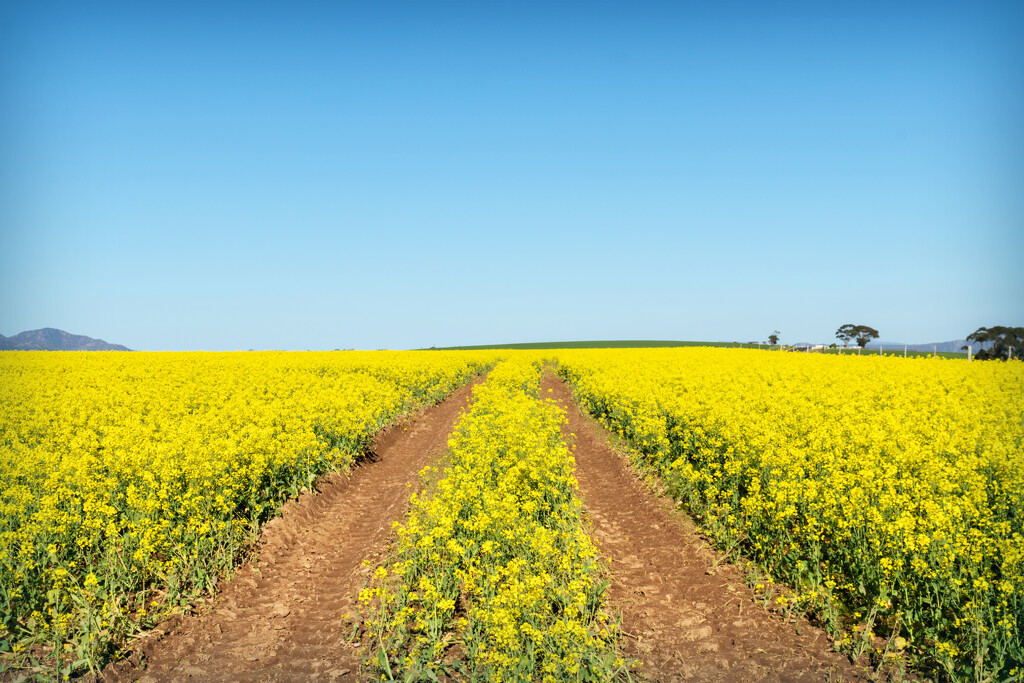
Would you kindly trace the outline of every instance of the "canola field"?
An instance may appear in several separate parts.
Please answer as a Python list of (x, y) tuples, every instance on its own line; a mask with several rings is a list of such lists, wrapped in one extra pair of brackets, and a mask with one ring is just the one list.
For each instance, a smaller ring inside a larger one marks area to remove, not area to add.
[(362, 595), (374, 667), (385, 677), (487, 680), (629, 680), (613, 612), (605, 605), (602, 561), (588, 537), (571, 454), (561, 435), (565, 414), (538, 394), (541, 365), (550, 364), (567, 381), (581, 406), (622, 437), (637, 465), (658, 477), (701, 526), (749, 570), (758, 590), (784, 609), (813, 612), (851, 655), (892, 647), (926, 676), (956, 680), (1010, 680), (1024, 658), (1024, 364), (780, 353), (735, 349), (689, 348), (520, 351), (269, 353), (0, 353), (0, 662), (55, 655), (71, 672), (99, 666), (134, 633), (190, 602), (224, 576), (284, 500), (311, 486), (319, 474), (347, 468), (382, 427), (490, 370), (452, 436), (443, 466), (398, 527), (394, 550)]
[[(472, 681), (610, 681), (628, 677), (628, 668), (618, 649), (616, 627), (604, 609), (604, 589), (596, 552), (583, 527), (574, 463), (561, 434), (565, 411), (539, 397), (540, 365), (521, 355), (498, 365), (475, 391), (475, 403), (454, 428), (448, 463), (433, 489), (414, 499), (405, 523), (397, 526), (398, 543), (390, 563), (376, 569), (374, 584), (359, 596), (369, 612), (376, 668), (386, 680), (438, 680), (440, 676)], [(451, 644), (460, 643), (460, 657), (451, 657)]]
[(678, 499), (719, 542), (797, 590), (777, 599), (781, 604), (820, 612), (829, 629), (855, 653), (871, 649), (876, 634), (904, 646), (913, 660), (931, 674), (961, 680), (1007, 679), (1020, 674), (1024, 621), (1024, 363), (1009, 363), (771, 353), (709, 349), (558, 351), (559, 370), (581, 404), (632, 446), (640, 463), (660, 477)]
[(151, 624), (217, 581), (283, 501), (310, 486), (318, 474), (347, 468), (382, 427), (415, 408), (439, 400), (495, 362), (492, 353), (402, 352), (281, 353), (146, 353), (0, 352), (0, 616), (0, 658), (52, 651), (73, 670), (94, 666), (128, 635)]

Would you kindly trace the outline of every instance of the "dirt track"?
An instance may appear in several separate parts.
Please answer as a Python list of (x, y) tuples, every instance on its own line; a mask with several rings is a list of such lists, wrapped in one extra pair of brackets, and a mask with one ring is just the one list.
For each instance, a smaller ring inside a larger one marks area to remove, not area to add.
[[(105, 680), (211, 680), (226, 681), (371, 680), (356, 645), (349, 643), (352, 627), (342, 616), (356, 611), (355, 599), (365, 579), (385, 551), (393, 522), (404, 516), (411, 490), (419, 489), (418, 471), (445, 449), (454, 422), (472, 398), (468, 385), (444, 402), (377, 436), (371, 458), (357, 466), (350, 477), (333, 476), (321, 481), (319, 495), (304, 495), (264, 528), (257, 561), (244, 566), (203, 613), (165, 624), (143, 639), (134, 663), (123, 662), (104, 671)], [(626, 655), (642, 662), (635, 674), (652, 681), (793, 681), (860, 680), (866, 677), (831, 649), (826, 635), (806, 622), (791, 625), (761, 609), (733, 566), (725, 565), (685, 517), (674, 512), (671, 502), (652, 493), (608, 442), (607, 432), (577, 409), (565, 384), (549, 373), (542, 382), (544, 396), (556, 398), (567, 411), (584, 506), (600, 551), (611, 568), (610, 607), (621, 613)]]
[(831, 649), (828, 636), (805, 621), (791, 625), (763, 610), (734, 567), (726, 565), (683, 515), (674, 513), (671, 502), (654, 494), (630, 468), (625, 458), (609, 445), (607, 432), (592, 418), (585, 417), (574, 403), (569, 390), (560, 379), (548, 373), (542, 381), (543, 396), (555, 398), (567, 412), (581, 493), (599, 550), (609, 564), (613, 582), (609, 589), (610, 607), (621, 612), (626, 654), (642, 662), (636, 673), (653, 681), (795, 681), (862, 680), (864, 675)]
[[(205, 613), (164, 625), (143, 641), (141, 667), (109, 667), (104, 673), (107, 680), (167, 681), (180, 679), (234, 681), (364, 680), (361, 654), (348, 641), (351, 631), (342, 616), (355, 611), (356, 597), (374, 561), (384, 552), (393, 522), (404, 517), (411, 491), (418, 488), (418, 472), (436, 455), (444, 451), (455, 420), (471, 399), (471, 386), (465, 386), (439, 405), (427, 409), (406, 423), (388, 428), (376, 438), (370, 458), (356, 466), (349, 478), (337, 475), (321, 479), (318, 495), (305, 495), (285, 508), (283, 516), (272, 520), (263, 531), (257, 562), (242, 566)], [(365, 559), (372, 560), (369, 568), (361, 565)]]

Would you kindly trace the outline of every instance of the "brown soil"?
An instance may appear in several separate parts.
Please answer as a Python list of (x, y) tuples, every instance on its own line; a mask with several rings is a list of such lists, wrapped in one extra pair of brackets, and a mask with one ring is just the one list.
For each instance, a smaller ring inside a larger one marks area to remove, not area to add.
[(344, 615), (355, 614), (357, 596), (366, 578), (386, 549), (393, 522), (404, 517), (411, 492), (419, 488), (418, 472), (447, 447), (447, 440), (457, 418), (472, 399), (471, 385), (463, 387), (442, 403), (426, 409), (403, 423), (388, 428), (376, 437), (370, 457), (356, 465), (350, 477), (335, 475), (321, 478), (317, 495), (305, 494), (264, 527), (256, 560), (239, 568), (232, 582), (220, 585), (221, 592), (200, 615), (167, 622), (144, 636), (132, 659), (106, 668), (103, 680), (165, 681), (182, 679), (231, 681), (366, 680), (359, 646), (349, 642), (353, 626)]
[(723, 555), (713, 549), (685, 516), (676, 512), (671, 500), (655, 494), (631, 468), (627, 459), (608, 443), (608, 433), (592, 418), (584, 416), (572, 400), (570, 390), (559, 378), (547, 373), (542, 382), (543, 396), (555, 398), (567, 412), (581, 493), (593, 536), (612, 573), (608, 596), (611, 608), (621, 613), (626, 655), (641, 662), (635, 673), (654, 681), (790, 681), (865, 680), (865, 674), (831, 649), (831, 641), (822, 631), (801, 619), (792, 623), (762, 608), (736, 568), (723, 562)]
[[(264, 527), (257, 559), (239, 569), (236, 575), (198, 616), (179, 617), (143, 635), (132, 659), (108, 667), (101, 678), (112, 681), (216, 680), (225, 681), (372, 680), (358, 644), (350, 642), (358, 592), (386, 550), (393, 522), (404, 517), (411, 491), (420, 488), (417, 473), (445, 448), (455, 420), (472, 399), (468, 385), (444, 402), (380, 433), (369, 458), (355, 467), (350, 477), (334, 475), (320, 479), (317, 495), (305, 494)], [(640, 661), (636, 674), (652, 681), (786, 681), (863, 680), (867, 676), (833, 651), (828, 636), (805, 621), (790, 622), (761, 608), (735, 567), (729, 566), (669, 500), (653, 492), (609, 443), (607, 431), (577, 408), (565, 384), (555, 376), (544, 376), (543, 395), (557, 399), (567, 411), (582, 496), (595, 540), (612, 574), (608, 595), (611, 608), (621, 613), (626, 656)]]

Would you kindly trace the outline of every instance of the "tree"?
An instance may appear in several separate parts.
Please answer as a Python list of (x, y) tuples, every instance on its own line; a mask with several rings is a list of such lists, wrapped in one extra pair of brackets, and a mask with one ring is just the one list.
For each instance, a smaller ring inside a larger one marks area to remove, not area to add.
[(1024, 354), (1024, 327), (1015, 327), (995, 326), (990, 328), (981, 327), (966, 338), (968, 341), (983, 344), (992, 344), (987, 349), (983, 348), (974, 357), (979, 360), (994, 359), (1006, 360), (1014, 357), (1019, 358)]
[(879, 336), (879, 332), (873, 328), (865, 325), (860, 325), (858, 328), (858, 333), (856, 339), (857, 344), (862, 348), (873, 339), (877, 339)]
[(856, 337), (856, 326), (852, 324), (845, 324), (840, 326), (836, 332), (836, 338), (843, 342), (844, 348), (848, 346), (850, 342)]
[(837, 329), (835, 337), (843, 342), (846, 348), (849, 344), (854, 339), (859, 347), (864, 348), (871, 340), (879, 337), (879, 332), (875, 329), (866, 325), (844, 324)]
[(780, 332), (776, 329), (768, 338), (769, 344), (773, 346), (779, 343), (779, 336)]

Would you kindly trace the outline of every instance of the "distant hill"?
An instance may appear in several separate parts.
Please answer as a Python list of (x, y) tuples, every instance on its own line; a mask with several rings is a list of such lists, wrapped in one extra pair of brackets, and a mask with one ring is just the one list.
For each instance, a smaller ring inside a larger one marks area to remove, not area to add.
[(131, 351), (127, 347), (120, 345), (107, 343), (106, 341), (85, 336), (71, 334), (62, 330), (51, 328), (45, 328), (36, 330), (22, 332), (11, 337), (0, 336), (0, 350), (51, 350), (74, 351)]

